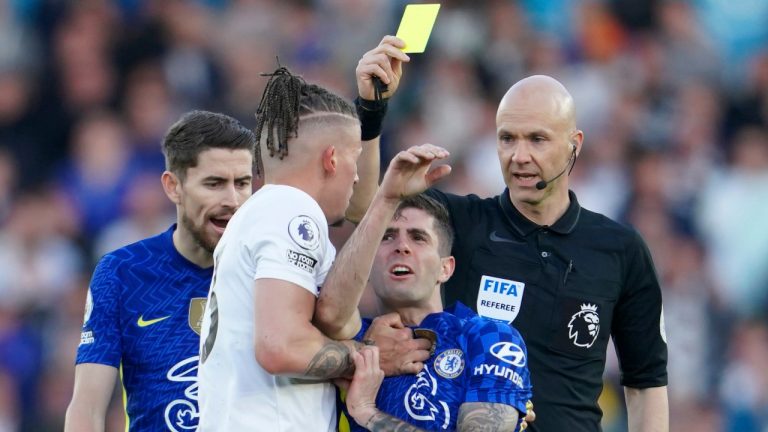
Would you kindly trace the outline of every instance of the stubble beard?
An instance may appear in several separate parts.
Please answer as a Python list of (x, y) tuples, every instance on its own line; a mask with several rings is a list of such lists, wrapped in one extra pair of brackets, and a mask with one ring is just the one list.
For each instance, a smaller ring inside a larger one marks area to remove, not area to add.
[(184, 228), (189, 232), (192, 237), (193, 241), (200, 247), (212, 255), (215, 249), (215, 248), (218, 241), (213, 241), (213, 242), (206, 238), (203, 228), (199, 228), (195, 226), (191, 219), (188, 218), (186, 214), (182, 216), (181, 222)]

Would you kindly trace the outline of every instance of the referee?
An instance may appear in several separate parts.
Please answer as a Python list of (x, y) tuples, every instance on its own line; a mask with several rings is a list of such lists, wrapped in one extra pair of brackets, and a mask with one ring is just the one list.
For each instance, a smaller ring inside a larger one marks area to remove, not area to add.
[(602, 215), (580, 207), (574, 192), (570, 191), (568, 175), (580, 153), (584, 133), (576, 128), (573, 99), (561, 83), (547, 76), (531, 76), (513, 85), (502, 99), (496, 116), (498, 156), (507, 188), (501, 195), (483, 200), (474, 195), (459, 196), (431, 190), (427, 193), (442, 202), (449, 210), (456, 235), (452, 253), (456, 258), (456, 272), (444, 287), (445, 305), (460, 301), (473, 307), (481, 315), (513, 323), (523, 336), (528, 347), (536, 420), (529, 428), (534, 431), (599, 431), (602, 413), (596, 402), (601, 392), (608, 340), (612, 335), (621, 367), (621, 382), (625, 389), (630, 431), (668, 431), (667, 350), (663, 326), (661, 292), (650, 253), (638, 233)]

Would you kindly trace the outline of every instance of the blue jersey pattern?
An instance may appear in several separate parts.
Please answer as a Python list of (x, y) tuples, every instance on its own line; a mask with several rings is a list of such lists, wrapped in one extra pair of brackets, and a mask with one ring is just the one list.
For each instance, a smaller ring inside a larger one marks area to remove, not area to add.
[(90, 284), (89, 299), (75, 363), (95, 363), (122, 368), (122, 380), (127, 398), (126, 405), (130, 431), (195, 431), (198, 423), (197, 394), (197, 373), (200, 325), (212, 274), (212, 268), (202, 269), (181, 256), (173, 245), (172, 236), (175, 225), (166, 232), (119, 249), (104, 256), (97, 266)]
[[(459, 407), (465, 402), (485, 402), (506, 404), (514, 407), (521, 413), (525, 413), (525, 403), (532, 397), (529, 373), (527, 366), (527, 352), (520, 334), (508, 324), (480, 317), (459, 302), (451, 312), (429, 314), (417, 328), (429, 329), (435, 332), (438, 338), (435, 353), (425, 363), (425, 367), (418, 375), (404, 375), (385, 378), (377, 397), (377, 408), (408, 423), (426, 430), (456, 430)], [(352, 431), (366, 431), (349, 418)], [(370, 324), (370, 320), (364, 320), (363, 328), (358, 335), (359, 340)]]

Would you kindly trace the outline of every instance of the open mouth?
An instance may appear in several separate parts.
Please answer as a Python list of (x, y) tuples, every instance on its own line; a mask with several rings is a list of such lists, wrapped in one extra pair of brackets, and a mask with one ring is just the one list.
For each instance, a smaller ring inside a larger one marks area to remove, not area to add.
[(522, 173), (518, 173), (520, 174), (514, 174), (514, 177), (519, 179), (521, 180), (528, 181), (536, 179), (538, 176), (534, 174)]
[(227, 225), (230, 219), (230, 216), (225, 217), (227, 218), (221, 217), (212, 217), (209, 219), (212, 224), (219, 231), (223, 232)]
[(538, 182), (539, 176), (535, 174), (527, 173), (516, 173), (512, 176), (522, 185), (533, 185)]
[(412, 269), (404, 265), (394, 265), (390, 270), (390, 274), (391, 274), (397, 277), (401, 277), (409, 275), (413, 273)]

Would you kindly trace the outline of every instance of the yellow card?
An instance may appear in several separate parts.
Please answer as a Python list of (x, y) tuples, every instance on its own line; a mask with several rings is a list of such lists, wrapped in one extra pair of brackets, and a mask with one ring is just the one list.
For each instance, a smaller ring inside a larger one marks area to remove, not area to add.
[(441, 4), (411, 4), (406, 6), (399, 28), (396, 36), (406, 42), (406, 46), (402, 50), (406, 53), (423, 53), (425, 49), (435, 21)]

